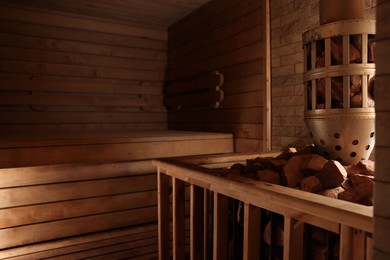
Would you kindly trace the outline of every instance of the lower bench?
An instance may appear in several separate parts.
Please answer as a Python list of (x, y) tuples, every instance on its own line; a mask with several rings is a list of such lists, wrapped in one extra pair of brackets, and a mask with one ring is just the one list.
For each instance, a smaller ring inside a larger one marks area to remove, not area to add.
[(83, 258), (104, 259), (133, 258), (131, 259), (157, 259), (158, 254), (157, 249), (157, 224), (151, 224), (110, 231), (104, 231), (93, 234), (89, 234), (75, 237), (31, 245), (0, 251), (0, 259), (24, 260), (39, 259), (79, 259)]
[[(115, 259), (122, 255), (131, 258), (143, 255), (143, 259), (155, 257), (157, 250), (157, 234), (156, 229), (157, 213), (156, 170), (151, 163), (151, 159), (165, 157), (201, 154), (213, 154), (233, 152), (233, 142), (231, 134), (218, 134), (168, 131), (164, 134), (143, 133), (138, 137), (134, 136), (109, 139), (79, 140), (71, 139), (61, 145), (58, 140), (47, 140), (35, 143), (31, 140), (28, 146), (16, 143), (1, 143), (0, 154), (2, 159), (0, 173), (0, 259), (37, 259), (54, 256), (66, 259), (78, 259), (101, 255), (102, 259)], [(91, 161), (96, 153), (96, 162)], [(98, 145), (98, 150), (93, 150)]]

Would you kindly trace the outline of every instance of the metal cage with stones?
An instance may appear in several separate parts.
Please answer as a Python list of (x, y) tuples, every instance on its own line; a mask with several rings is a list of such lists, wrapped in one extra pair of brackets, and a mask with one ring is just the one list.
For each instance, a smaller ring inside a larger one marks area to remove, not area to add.
[(304, 63), (305, 72), (303, 78), (305, 86), (305, 122), (310, 132), (312, 140), (321, 154), (330, 159), (335, 159), (346, 165), (355, 163), (370, 156), (375, 142), (375, 110), (374, 93), (375, 71), (374, 55), (375, 41), (375, 21), (367, 20), (347, 20), (325, 24), (319, 27), (308, 31), (303, 34)]

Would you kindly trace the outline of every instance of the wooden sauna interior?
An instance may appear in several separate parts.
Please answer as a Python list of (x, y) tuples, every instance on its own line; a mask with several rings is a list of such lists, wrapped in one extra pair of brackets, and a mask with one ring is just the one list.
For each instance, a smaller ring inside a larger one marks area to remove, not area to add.
[(260, 150), (264, 149), (265, 61), (265, 9), (262, 1), (155, 0), (151, 1), (127, 0), (36, 0), (1, 0), (0, 5), (0, 189), (0, 259), (37, 259), (57, 257), (61, 259), (77, 259), (91, 257), (98, 259), (134, 258), (145, 259), (157, 257), (157, 229), (156, 168), (150, 163), (153, 158), (203, 154), (212, 154)]
[[(154, 158), (246, 152), (264, 152), (307, 142), (309, 138), (303, 123), (303, 68), (301, 38), (303, 31), (318, 23), (318, 1), (307, 0), (31, 0), (0, 0), (0, 259), (154, 259), (158, 258), (156, 169), (151, 162)], [(373, 15), (377, 1), (379, 17), (383, 20), (390, 9), (389, 0), (365, 1)], [(383, 227), (388, 227), (388, 207), (379, 207), (377, 214)], [(388, 247), (379, 241), (378, 259), (386, 259)], [(388, 44), (388, 30), (382, 29), (378, 44)], [(376, 152), (379, 161), (389, 145), (384, 141)], [(390, 179), (381, 175), (382, 191)], [(381, 238), (386, 238), (386, 228), (379, 228)], [(388, 107), (379, 105), (383, 115)]]

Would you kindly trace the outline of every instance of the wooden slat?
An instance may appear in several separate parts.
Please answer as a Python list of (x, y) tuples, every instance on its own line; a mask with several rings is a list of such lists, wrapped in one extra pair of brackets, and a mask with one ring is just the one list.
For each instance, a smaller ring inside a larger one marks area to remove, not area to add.
[(0, 63), (0, 71), (4, 72), (19, 73), (25, 73), (49, 75), (68, 76), (73, 76), (91, 78), (125, 79), (137, 80), (138, 79), (146, 79), (152, 81), (163, 81), (165, 76), (162, 71), (154, 71), (131, 69), (115, 68), (93, 67), (87, 67), (78, 65), (38, 63), (33, 62), (11, 61), (2, 60)]
[[(169, 50), (191, 40), (192, 38), (196, 38), (206, 33), (214, 30), (222, 26), (227, 23), (232, 22), (238, 19), (251, 11), (257, 9), (261, 3), (260, 1), (238, 1), (230, 1), (229, 4), (224, 7), (225, 10), (228, 9), (226, 12), (221, 12), (223, 9), (220, 8), (220, 16), (215, 8), (214, 13), (211, 20), (207, 21), (207, 17), (202, 14), (198, 14), (200, 17), (197, 19), (201, 19), (204, 24), (195, 28), (181, 32), (180, 37), (176, 36), (178, 35), (173, 36), (173, 39), (169, 41)], [(172, 31), (169, 31), (169, 34), (172, 35)], [(237, 6), (237, 2), (239, 3)]]
[(249, 204), (245, 203), (244, 208), (244, 230), (243, 253), (243, 259), (245, 260), (256, 259), (260, 259), (260, 250), (261, 233), (262, 235), (260, 222), (261, 220), (260, 208), (255, 207)]
[(131, 240), (138, 237), (141, 238), (155, 236), (157, 231), (157, 224), (146, 225), (110, 231), (103, 231), (98, 233), (75, 237), (57, 240), (19, 247), (4, 250), (0, 251), (0, 258), (10, 258), (14, 260), (20, 260), (37, 259), (47, 257), (52, 257), (57, 255), (61, 255), (74, 252), (82, 251), (89, 248), (95, 248), (106, 245), (115, 243), (115, 241), (122, 241), (123, 239), (127, 239)]
[(167, 35), (165, 31), (161, 29), (143, 28), (140, 26), (136, 26), (129, 24), (125, 24), (115, 23), (107, 21), (89, 20), (63, 15), (60, 20), (58, 14), (54, 14), (46, 12), (36, 12), (25, 9), (3, 6), (0, 10), (0, 17), (4, 19), (27, 22), (28, 23), (33, 23), (45, 25), (54, 25), (60, 27), (80, 29), (124, 35), (149, 38), (150, 39), (165, 40), (167, 39)]
[[(179, 141), (173, 142), (171, 141), (161, 142), (157, 145), (154, 143), (120, 143), (88, 145), (63, 146), (45, 147), (6, 149), (1, 149), (0, 154), (1, 158), (0, 167), (14, 167), (40, 165), (44, 165), (56, 163), (74, 163), (97, 162), (122, 161), (149, 159), (169, 156), (205, 154), (203, 153), (223, 153), (227, 151), (232, 151), (233, 147), (232, 141), (229, 137), (228, 139), (205, 140), (203, 141), (197, 140)], [(205, 152), (205, 147), (209, 148)], [(51, 155), (49, 158), (47, 154)]]
[(236, 133), (233, 135), (237, 138), (261, 139), (263, 135), (262, 129), (262, 125), (258, 124), (250, 124), (242, 123), (238, 124), (232, 123), (204, 123), (201, 125), (194, 123), (169, 123), (172, 129), (182, 130), (189, 129), (193, 129), (194, 131), (198, 131), (219, 132)]
[(213, 242), (214, 240), (213, 246), (214, 245), (213, 259), (222, 259), (220, 260), (228, 259), (228, 250), (229, 246), (228, 231), (228, 204), (229, 206), (228, 200), (229, 198), (221, 194), (215, 192), (214, 195), (214, 235)]
[(5, 2), (14, 3), (36, 9), (46, 9), (53, 11), (64, 13), (68, 13), (79, 16), (87, 16), (102, 19), (118, 21), (133, 24), (141, 24), (145, 26), (149, 26), (161, 28), (165, 28), (185, 16), (193, 10), (209, 0), (166, 1), (162, 0), (157, 0), (150, 2), (145, 2), (134, 0), (119, 1), (117, 0), (79, 0), (70, 0), (58, 2), (53, 2), (49, 0), (32, 1), (20, 0), (11, 1), (3, 0)]
[(134, 241), (124, 242), (120, 242), (107, 246), (94, 249), (87, 250), (80, 252), (54, 257), (50, 259), (56, 260), (79, 259), (84, 258), (105, 259), (113, 257), (119, 254), (128, 257), (135, 256), (140, 254), (144, 254), (152, 252), (156, 252), (157, 237), (150, 237), (152, 238), (139, 239)]
[(262, 91), (252, 91), (250, 92), (244, 92), (233, 94), (228, 95), (224, 95), (223, 103), (222, 101), (221, 104), (221, 108), (235, 108), (233, 107), (241, 108), (258, 107), (262, 107), (264, 106), (264, 102), (263, 98), (264, 92)]
[(7, 112), (0, 112), (0, 115), (3, 120), (2, 124), (39, 124), (50, 123), (54, 124), (65, 123), (123, 123), (129, 122), (137, 123), (160, 122), (164, 122), (166, 117), (165, 113), (121, 113), (117, 112), (109, 113), (80, 112), (37, 112), (32, 113), (24, 112), (11, 113)]
[[(57, 76), (39, 76), (37, 80), (29, 80), (27, 75), (23, 77), (23, 74), (8, 74), (0, 73), (0, 90), (37, 91), (56, 91), (66, 93), (80, 93), (113, 94), (135, 94), (158, 95), (162, 94), (162, 83), (147, 81), (140, 81), (117, 79), (96, 79), (80, 78)], [(6, 76), (10, 77), (15, 76), (15, 78), (7, 79)], [(106, 88), (108, 84), (111, 88)]]
[(283, 246), (284, 244), (283, 251), (283, 257), (287, 259), (303, 259), (303, 254), (304, 236), (303, 232), (304, 228), (304, 223), (290, 218), (285, 216), (284, 221), (284, 233)]
[(167, 214), (167, 210), (169, 207), (169, 183), (170, 177), (169, 177), (159, 170), (157, 174), (158, 192), (158, 238), (159, 236), (158, 242), (159, 260), (170, 260), (170, 248), (169, 243), (170, 239), (169, 232), (169, 220), (170, 216)]
[[(56, 221), (45, 223), (29, 225), (0, 230), (0, 235), (2, 239), (0, 242), (0, 247), (1, 249), (55, 239), (71, 236), (111, 229), (127, 226), (135, 225), (147, 222), (152, 222), (157, 220), (156, 211), (156, 207), (147, 207), (143, 208), (116, 212), (114, 212), (81, 218), (74, 218), (66, 220)], [(27, 235), (29, 234), (34, 234), (34, 236)]]
[[(78, 257), (98, 256), (104, 254), (110, 253), (115, 246), (119, 244), (126, 244), (128, 248), (138, 247), (140, 245), (147, 243), (146, 241), (152, 241), (152, 244), (156, 244), (157, 240), (156, 231), (153, 231), (138, 233), (133, 232), (133, 235), (120, 236), (116, 236), (114, 232), (110, 231), (106, 232), (102, 231), (103, 234), (112, 234), (108, 239), (97, 240), (93, 240), (91, 235), (84, 235), (83, 238), (89, 238), (89, 240), (84, 239), (85, 243), (79, 242), (81, 243), (69, 246), (64, 246), (57, 248), (50, 248), (50, 242), (43, 242), (38, 244), (47, 246), (48, 250), (40, 251), (9, 258), (6, 259), (15, 260), (43, 259), (47, 258), (54, 259), (68, 259)], [(59, 240), (64, 244), (68, 241), (72, 241), (72, 238)], [(129, 229), (136, 229), (135, 227)], [(6, 250), (11, 252), (12, 250)], [(157, 225), (155, 225), (156, 229)]]
[(2, 93), (0, 97), (0, 103), (3, 105), (31, 105), (54, 106), (83, 106), (81, 105), (90, 106), (158, 106), (158, 105), (162, 106), (162, 97), (156, 96), (141, 95), (135, 96), (104, 96), (82, 95), (69, 95), (50, 93), (37, 92), (25, 93), (15, 92), (17, 93)]
[(154, 174), (150, 174), (148, 175), (116, 178), (103, 180), (93, 180), (55, 184), (31, 186), (12, 188), (0, 189), (0, 208), (4, 208), (35, 204), (53, 202), (67, 200), (93, 197), (126, 193), (149, 190), (153, 190), (156, 186), (156, 182)]
[(0, 26), (0, 32), (22, 35), (46, 38), (75, 41), (116, 46), (141, 48), (145, 49), (165, 51), (167, 47), (166, 45), (166, 41), (148, 39), (140, 37), (134, 37), (123, 35), (90, 31), (73, 28), (64, 28), (48, 25), (41, 25), (8, 20), (1, 19)]
[[(57, 202), (19, 207), (4, 209), (0, 209), (0, 229), (45, 222), (78, 217), (105, 213), (138, 208), (143, 207), (155, 206), (157, 201), (155, 190), (128, 194), (107, 196), (103, 197), (71, 200), (71, 201)], [(99, 204), (99, 208), (95, 206)]]
[(205, 244), (203, 239), (205, 234), (204, 231), (205, 226), (204, 223), (204, 213), (205, 215), (204, 206), (204, 190), (197, 186), (191, 185), (190, 188), (191, 197), (190, 206), (190, 258), (193, 260), (203, 259), (204, 257)]
[(172, 180), (172, 187), (173, 193), (172, 191), (173, 204), (172, 202), (173, 212), (173, 259), (178, 260), (185, 259), (185, 193), (184, 195), (185, 189), (185, 182), (174, 178)]
[(202, 75), (199, 77), (177, 81), (170, 82), (169, 85), (164, 94), (167, 96), (171, 96), (171, 95), (184, 93), (197, 91), (217, 86), (222, 86), (224, 82), (224, 78), (222, 74), (217, 71), (213, 71), (213, 72)]
[[(198, 38), (195, 38), (189, 42), (183, 45), (177, 47), (168, 52), (168, 57), (170, 61), (178, 59), (183, 55), (187, 55), (194, 51), (199, 50), (203, 48), (207, 48), (208, 46), (218, 42), (224, 43), (224, 41), (228, 41), (228, 37), (234, 37), (234, 35), (244, 31), (248, 28), (254, 27), (260, 23), (261, 23), (261, 19), (259, 19), (257, 9), (255, 12), (249, 13), (243, 17), (233, 23), (226, 24), (219, 28), (214, 31), (209, 32), (205, 34)], [(174, 34), (169, 34), (172, 36)]]
[(137, 48), (130, 48), (113, 46), (109, 46), (101, 44), (88, 43), (62, 40), (50, 39), (51, 38), (44, 39), (37, 37), (25, 36), (13, 34), (0, 33), (0, 44), (5, 46), (50, 51), (54, 51), (69, 52), (81, 54), (87, 54), (103, 56), (142, 59), (154, 61), (166, 61), (166, 53), (162, 51)]
[(171, 70), (170, 69), (169, 76), (168, 80), (174, 80), (195, 74), (204, 72), (212, 70), (219, 70), (225, 75), (220, 68), (234, 65), (238, 64), (243, 63), (249, 60), (260, 59), (264, 58), (262, 48), (265, 46), (262, 46), (262, 42), (258, 42), (222, 55), (213, 57), (204, 61), (193, 64), (189, 64), (183, 67)]
[(94, 179), (100, 179), (138, 175), (149, 174), (156, 171), (150, 160), (139, 160), (141, 161), (127, 162), (122, 162), (101, 164), (65, 165), (58, 165), (12, 168), (0, 169), (1, 182), (0, 183), (0, 188), (6, 188), (35, 185), (65, 182), (70, 182)]
[(0, 125), (0, 133), (5, 136), (15, 134), (15, 133), (27, 135), (32, 134), (42, 134), (43, 132), (48, 133), (55, 133), (59, 135), (63, 135), (65, 131), (65, 133), (72, 133), (76, 132), (81, 133), (91, 133), (114, 132), (118, 132), (123, 131), (127, 132), (136, 131), (147, 131), (158, 130), (162, 131), (167, 129), (167, 124), (164, 122), (157, 122), (155, 123), (152, 122), (148, 123), (88, 123), (80, 125), (76, 123), (58, 124), (33, 124), (35, 125), (28, 124), (6, 125)]
[(234, 40), (228, 38), (212, 44), (205, 46), (199, 50), (184, 54), (184, 57), (180, 57), (176, 60), (169, 60), (169, 68), (173, 70), (191, 64), (203, 61), (203, 60), (212, 58), (213, 56), (223, 55), (236, 49), (239, 49), (262, 40), (263, 35), (260, 32), (263, 26), (264, 25), (260, 25), (253, 28), (247, 29), (233, 36)]
[(143, 70), (166, 70), (166, 61), (155, 61), (153, 57), (149, 59), (135, 59), (120, 57), (107, 56), (89, 55), (87, 57), (83, 54), (78, 54), (71, 52), (62, 52), (24, 48), (18, 48), (3, 46), (0, 47), (0, 58), (3, 60), (15, 60), (37, 62), (78, 65), (100, 67), (108, 67)]
[(166, 98), (166, 105), (169, 110), (169, 108), (173, 109), (178, 110), (194, 107), (207, 108), (218, 108), (223, 100), (224, 98), (224, 93), (217, 86), (206, 91), (199, 92), (193, 93), (189, 93), (185, 95), (181, 95), (173, 96)]
[(183, 111), (170, 114), (170, 119), (176, 121), (186, 123), (242, 123), (257, 124), (262, 123), (261, 113), (263, 108), (258, 107), (256, 108), (243, 108), (211, 110), (193, 111)]

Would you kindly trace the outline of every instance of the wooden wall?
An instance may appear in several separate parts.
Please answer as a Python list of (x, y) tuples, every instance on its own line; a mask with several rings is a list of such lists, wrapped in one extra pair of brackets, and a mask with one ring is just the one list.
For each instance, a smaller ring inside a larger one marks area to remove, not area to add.
[(374, 224), (374, 252), (373, 259), (390, 259), (389, 237), (390, 231), (390, 203), (389, 199), (390, 191), (390, 176), (389, 172), (390, 166), (390, 140), (389, 136), (390, 126), (390, 104), (389, 106), (390, 90), (389, 86), (390, 78), (390, 66), (389, 62), (390, 58), (390, 32), (389, 28), (390, 20), (389, 14), (390, 10), (390, 1), (386, 0), (379, 0), (377, 7), (377, 31), (376, 38), (377, 42), (376, 49), (376, 80), (375, 84), (376, 110), (376, 138), (375, 157), (376, 163), (374, 197), (374, 215), (375, 219)]
[(218, 109), (214, 109), (206, 107), (194, 110), (170, 110), (168, 114), (168, 123), (170, 129), (195, 130), (235, 133), (235, 151), (262, 151), (264, 147), (265, 121), (264, 117), (265, 97), (265, 45), (265, 8), (262, 0), (233, 0), (229, 1), (221, 0), (213, 0), (169, 28), (168, 33), (168, 68), (167, 75), (168, 79), (167, 90), (179, 82), (190, 82), (198, 79), (216, 70), (223, 74), (225, 82), (222, 88), (225, 97)]
[(104, 132), (136, 130), (157, 130), (166, 129), (166, 112), (162, 102), (162, 91), (166, 68), (166, 50), (167, 36), (166, 29), (149, 28), (84, 16), (45, 11), (38, 9), (28, 9), (23, 5), (13, 5), (11, 1), (0, 1), (0, 133), (33, 133)]

